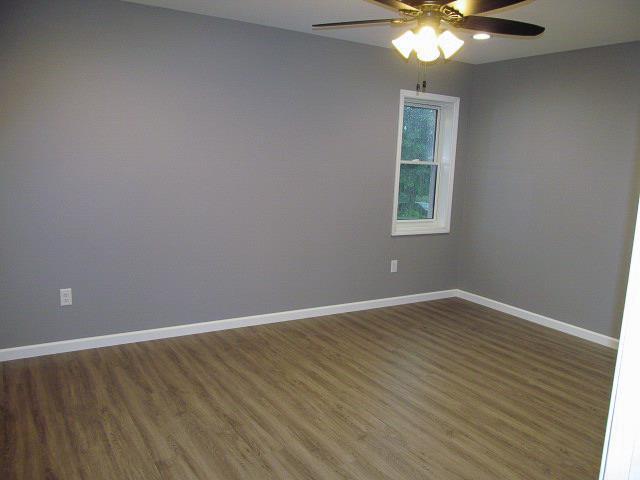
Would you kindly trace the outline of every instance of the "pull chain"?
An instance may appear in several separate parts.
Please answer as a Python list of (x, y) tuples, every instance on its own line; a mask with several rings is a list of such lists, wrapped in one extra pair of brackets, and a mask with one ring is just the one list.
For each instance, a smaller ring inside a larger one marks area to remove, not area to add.
[(427, 93), (427, 62), (422, 62), (417, 59), (416, 60), (418, 68), (418, 81), (416, 85), (416, 93)]

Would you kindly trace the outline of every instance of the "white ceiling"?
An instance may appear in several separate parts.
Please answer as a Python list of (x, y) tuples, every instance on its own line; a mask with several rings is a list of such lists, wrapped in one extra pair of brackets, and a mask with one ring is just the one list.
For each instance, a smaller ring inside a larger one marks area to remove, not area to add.
[[(483, 42), (473, 40), (468, 32), (458, 31), (459, 36), (467, 42), (455, 60), (476, 64), (617, 43), (640, 40), (640, 0), (527, 0), (519, 5), (485, 14), (538, 24), (548, 28), (543, 35), (533, 38), (494, 38)], [(392, 39), (400, 35), (407, 27), (394, 27), (388, 25), (344, 28), (318, 31), (311, 28), (312, 23), (395, 17), (394, 11), (369, 0), (130, 0), (138, 3), (232, 19), (384, 47), (389, 47)]]

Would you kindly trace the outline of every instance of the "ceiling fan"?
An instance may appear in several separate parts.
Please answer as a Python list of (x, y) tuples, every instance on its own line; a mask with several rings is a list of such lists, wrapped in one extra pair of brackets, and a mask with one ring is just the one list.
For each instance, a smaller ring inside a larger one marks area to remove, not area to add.
[(537, 25), (499, 18), (479, 16), (475, 15), (523, 2), (524, 0), (374, 0), (372, 1), (397, 9), (401, 17), (393, 18), (315, 24), (312, 28), (328, 28), (382, 24), (401, 25), (417, 21), (417, 28), (408, 31), (391, 42), (404, 58), (408, 59), (415, 49), (419, 61), (430, 62), (437, 60), (442, 54), (447, 60), (463, 46), (464, 41), (455, 36), (450, 30), (442, 30), (442, 27), (460, 28), (488, 33), (528, 37), (540, 35), (546, 28)]

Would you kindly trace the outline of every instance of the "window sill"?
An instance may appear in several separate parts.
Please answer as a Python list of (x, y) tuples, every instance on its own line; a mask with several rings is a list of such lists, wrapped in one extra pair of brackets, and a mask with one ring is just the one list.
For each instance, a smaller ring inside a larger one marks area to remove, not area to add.
[(421, 235), (434, 234), (445, 234), (450, 233), (450, 226), (439, 222), (409, 221), (404, 222), (397, 222), (393, 224), (391, 236)]

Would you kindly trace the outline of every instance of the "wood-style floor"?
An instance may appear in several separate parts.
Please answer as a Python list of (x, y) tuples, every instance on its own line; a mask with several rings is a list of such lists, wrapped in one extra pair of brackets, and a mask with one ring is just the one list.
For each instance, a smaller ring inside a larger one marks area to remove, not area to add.
[(1, 479), (244, 479), (401, 479), (468, 480), (537, 479), (588, 480), (597, 479), (615, 352), (458, 299), (450, 299), (403, 306), (9, 362), (1, 364)]

